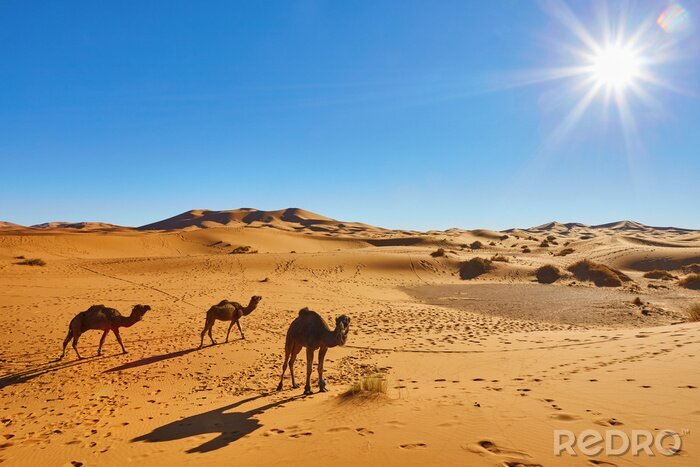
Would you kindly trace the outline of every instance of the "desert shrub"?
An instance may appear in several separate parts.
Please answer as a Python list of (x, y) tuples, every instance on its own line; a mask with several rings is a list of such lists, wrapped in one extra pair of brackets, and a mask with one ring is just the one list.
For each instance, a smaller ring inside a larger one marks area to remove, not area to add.
[(572, 248), (564, 248), (564, 249), (555, 254), (555, 256), (565, 256), (573, 253), (576, 251)]
[(438, 249), (431, 253), (429, 254), (433, 257), (439, 257), (446, 256), (446, 253), (444, 249), (442, 248), (438, 248)]
[(39, 258), (36, 258), (32, 259), (26, 259), (17, 263), (17, 264), (21, 265), (36, 266), (45, 266), (46, 262), (43, 260)]
[(549, 235), (545, 238), (549, 241), (553, 241), (556, 240), (556, 237), (553, 235)]
[(700, 274), (690, 274), (684, 278), (679, 281), (678, 284), (683, 287), (694, 290), (700, 290)]
[(573, 273), (578, 280), (591, 281), (597, 286), (602, 287), (619, 287), (624, 282), (632, 280), (623, 273), (603, 264), (597, 263), (587, 260), (582, 260), (568, 267), (568, 270)]
[(643, 277), (652, 279), (671, 280), (677, 279), (677, 277), (664, 270), (660, 270), (656, 270), (648, 271), (643, 276)]
[(543, 266), (542, 266), (535, 271), (535, 275), (539, 283), (550, 284), (556, 281), (561, 277), (561, 273), (558, 267), (554, 265), (548, 264)]
[(469, 245), (471, 249), (481, 249), (483, 246), (483, 244), (479, 241), (474, 241)]
[(638, 306), (642, 306), (643, 304), (643, 302), (640, 297), (636, 297), (632, 302), (634, 305)]
[(540, 247), (544, 247), (545, 248), (550, 246), (547, 240), (543, 240), (540, 244)]
[(460, 279), (472, 279), (485, 273), (493, 269), (492, 261), (484, 258), (476, 257), (466, 261), (462, 262), (460, 265)]
[(531, 249), (529, 247), (525, 246), (522, 248), (522, 252), (525, 253), (530, 253), (531, 251)]
[(500, 240), (502, 241), (508, 239), (509, 237), (509, 235), (505, 234), (501, 236), (500, 235)]
[(492, 241), (488, 243), (490, 244), (488, 245), (492, 246), (496, 246), (496, 243)]
[(503, 255), (497, 254), (491, 257), (491, 261), (498, 262), (509, 262), (509, 259)]
[(362, 377), (350, 387), (348, 393), (352, 395), (360, 393), (365, 393), (386, 394), (388, 387), (388, 381), (384, 375), (371, 375)]
[(692, 322), (696, 322), (700, 321), (700, 303), (697, 303), (693, 305), (688, 309), (688, 321)]
[(253, 250), (251, 246), (239, 246), (233, 249), (230, 254), (252, 254), (257, 253), (257, 250)]

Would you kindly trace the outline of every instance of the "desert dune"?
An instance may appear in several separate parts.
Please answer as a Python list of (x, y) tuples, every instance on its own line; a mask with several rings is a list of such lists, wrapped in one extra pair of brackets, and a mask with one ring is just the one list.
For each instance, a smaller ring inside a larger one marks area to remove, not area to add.
[[(629, 221), (597, 225), (552, 223), (500, 232), (488, 230), (396, 231), (354, 222), (342, 222), (297, 208), (274, 211), (247, 209), (223, 211), (194, 210), (137, 228), (93, 222), (45, 224), (29, 227), (0, 223), (0, 387), (2, 431), (0, 461), (7, 465), (223, 465), (300, 465), (309, 461), (345, 465), (686, 465), (698, 463), (700, 419), (700, 326), (689, 311), (700, 303), (699, 291), (680, 285), (700, 263), (700, 231), (666, 227), (651, 227)], [(316, 366), (311, 375), (312, 396), (303, 396), (307, 353), (301, 352), (295, 366), (298, 388), (292, 388), (288, 374), (281, 392), (276, 390), (282, 370), (287, 329), (304, 306), (319, 313), (332, 330), (340, 314), (351, 318), (346, 344), (329, 349), (323, 370), (328, 392), (319, 392)], [(554, 456), (552, 430), (607, 430), (676, 430), (682, 437), (682, 450), (673, 456)], [(148, 304), (151, 309), (136, 326), (120, 329), (128, 353), (123, 353), (113, 334), (108, 335), (101, 356), (96, 356), (101, 331), (86, 331), (78, 343), (83, 361), (68, 347), (65, 359), (57, 362), (71, 318), (98, 303), (128, 315), (135, 304)], [(208, 309), (224, 299), (247, 305), (252, 296), (262, 296), (259, 306), (241, 318), (245, 339), (235, 329), (225, 344), (228, 322), (218, 322), (212, 333), (219, 344), (198, 348)], [(538, 283), (534, 272), (544, 265), (554, 265), (561, 276), (550, 284)], [(482, 257), (476, 276), (460, 279), (463, 262)], [(379, 391), (357, 389), (366, 377), (385, 382)], [(613, 275), (614, 286), (597, 287), (594, 273)], [(596, 266), (590, 276), (580, 275), (574, 265), (585, 260)], [(652, 270), (666, 270), (672, 278), (644, 277)], [(35, 258), (45, 265), (23, 264)]]

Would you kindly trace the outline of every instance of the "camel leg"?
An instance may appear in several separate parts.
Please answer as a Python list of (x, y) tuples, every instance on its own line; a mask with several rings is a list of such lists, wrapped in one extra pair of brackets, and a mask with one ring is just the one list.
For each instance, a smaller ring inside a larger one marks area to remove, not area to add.
[(325, 355), (327, 351), (327, 347), (322, 347), (319, 349), (318, 372), (319, 381), (318, 383), (320, 392), (327, 392), (325, 380), (323, 378), (323, 368)]
[(217, 344), (212, 335), (212, 332), (214, 321), (213, 319), (212, 321), (208, 323), (208, 334), (212, 343), (212, 345), (216, 345)]
[(310, 383), (310, 379), (312, 371), (313, 364), (314, 350), (313, 348), (307, 347), (307, 353), (306, 351), (307, 362), (306, 381), (304, 395), (311, 395), (312, 393)]
[(236, 323), (238, 327), (239, 331), (241, 334), (241, 338), (244, 339), (245, 339), (245, 337), (241, 328), (240, 321), (238, 320), (237, 319)]
[(69, 328), (69, 330), (67, 336), (64, 341), (63, 346), (62, 353), (60, 357), (59, 356), (59, 360), (63, 359), (65, 355), (65, 351), (67, 346), (71, 340), (73, 336), (72, 329)]
[(105, 330), (100, 340), (100, 341), (97, 354), (98, 356), (102, 355), (102, 348), (108, 333), (108, 330)]
[(82, 359), (83, 358), (79, 353), (77, 346), (79, 337), (79, 334), (73, 332), (73, 338), (72, 345), (78, 357), (78, 359)]
[(283, 366), (283, 370), (281, 376), (280, 381), (277, 388), (277, 391), (281, 391), (283, 388), (283, 381), (284, 375), (286, 371), (290, 357), (290, 352), (286, 349), (285, 348), (285, 353)]
[(203, 345), (204, 338), (207, 332), (209, 324), (209, 320), (208, 317), (205, 321), (205, 325), (201, 333), (201, 336), (199, 349), (200, 349), (204, 346)]
[(294, 364), (297, 357), (297, 355), (301, 350), (302, 346), (298, 344), (294, 344), (290, 357), (289, 364), (292, 382), (292, 388), (297, 388), (298, 386), (295, 381), (294, 372)]
[(128, 353), (127, 352), (123, 344), (122, 340), (120, 336), (119, 330), (118, 328), (114, 328), (113, 331), (121, 347), (124, 354)]
[(232, 328), (234, 324), (234, 321), (232, 320), (229, 325), (227, 333), (226, 340), (225, 342), (228, 343), (229, 341), (229, 336)]

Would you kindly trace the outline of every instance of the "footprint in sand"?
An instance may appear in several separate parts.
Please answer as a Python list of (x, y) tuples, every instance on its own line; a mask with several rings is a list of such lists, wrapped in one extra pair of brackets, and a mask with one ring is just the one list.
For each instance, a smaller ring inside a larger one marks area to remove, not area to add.
[(617, 464), (605, 461), (590, 459), (588, 463), (595, 466), (604, 466), (617, 467)]
[(363, 436), (370, 435), (374, 434), (374, 432), (365, 428), (361, 428), (356, 428), (355, 430), (359, 435)]
[(614, 418), (611, 418), (607, 419), (599, 419), (594, 421), (594, 424), (595, 423), (602, 426), (615, 426), (624, 425), (624, 423)]
[(288, 436), (291, 438), (299, 438), (309, 436), (313, 435), (312, 434), (312, 432), (304, 432), (300, 433), (296, 433)]
[(409, 443), (411, 444), (406, 444), (400, 445), (400, 448), (405, 449), (427, 448), (427, 444), (423, 443)]
[(564, 413), (560, 413), (562, 414), (554, 414), (550, 415), (550, 418), (561, 421), (572, 421), (581, 419), (581, 417), (576, 415)]

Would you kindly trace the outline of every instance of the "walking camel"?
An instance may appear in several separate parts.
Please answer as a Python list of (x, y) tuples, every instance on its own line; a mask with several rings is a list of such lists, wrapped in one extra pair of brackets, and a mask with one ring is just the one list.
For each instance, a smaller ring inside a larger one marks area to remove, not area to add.
[(237, 325), (242, 338), (245, 339), (239, 320), (242, 316), (246, 316), (253, 312), (262, 298), (261, 296), (252, 296), (248, 305), (244, 307), (240, 303), (223, 300), (219, 303), (211, 307), (207, 312), (205, 324), (204, 328), (201, 333), (200, 350), (203, 346), (204, 337), (207, 331), (213, 345), (217, 344), (212, 335), (212, 328), (216, 320), (225, 321), (230, 321), (230, 323), (226, 337), (226, 342), (228, 342), (230, 333), (234, 323)]
[(310, 380), (315, 350), (319, 349), (318, 373), (319, 379), (318, 383), (320, 392), (327, 392), (326, 384), (323, 378), (323, 371), (324, 359), (328, 348), (345, 345), (349, 330), (350, 318), (345, 315), (341, 315), (336, 318), (336, 328), (332, 331), (318, 313), (307, 308), (303, 308), (291, 324), (286, 335), (285, 354), (282, 373), (277, 390), (282, 390), (284, 374), (289, 364), (293, 388), (298, 388), (294, 376), (294, 365), (297, 355), (301, 351), (302, 347), (306, 347), (307, 368), (304, 395), (312, 394)]
[(89, 330), (102, 330), (103, 334), (100, 340), (97, 355), (102, 355), (102, 348), (109, 330), (114, 333), (122, 349), (123, 353), (127, 353), (122, 341), (119, 331), (119, 327), (130, 327), (141, 320), (145, 313), (152, 308), (148, 305), (142, 305), (138, 304), (133, 307), (131, 314), (127, 317), (122, 316), (116, 309), (110, 308), (103, 305), (93, 305), (87, 310), (79, 313), (70, 321), (68, 334), (63, 344), (63, 350), (59, 360), (64, 358), (67, 345), (72, 340), (72, 345), (79, 359), (83, 358), (80, 354), (77, 347), (78, 340), (82, 333)]

